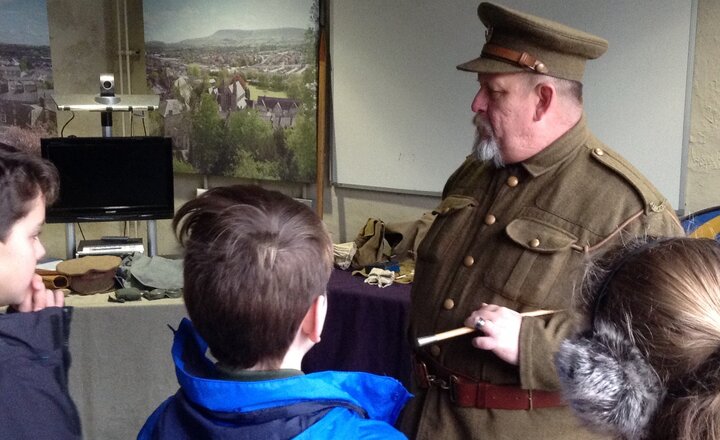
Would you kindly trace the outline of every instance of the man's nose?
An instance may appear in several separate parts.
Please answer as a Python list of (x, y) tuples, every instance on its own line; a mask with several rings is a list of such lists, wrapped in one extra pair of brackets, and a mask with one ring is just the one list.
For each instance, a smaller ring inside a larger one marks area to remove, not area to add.
[(482, 88), (477, 92), (474, 98), (471, 105), (471, 110), (475, 113), (481, 112), (485, 112), (486, 108), (486, 103), (485, 94)]

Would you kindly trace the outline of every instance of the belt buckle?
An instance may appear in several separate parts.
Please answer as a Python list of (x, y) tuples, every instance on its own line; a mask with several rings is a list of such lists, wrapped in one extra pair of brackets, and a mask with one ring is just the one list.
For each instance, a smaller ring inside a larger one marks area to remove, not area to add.
[(427, 379), (430, 385), (438, 386), (440, 389), (445, 390), (451, 390), (451, 384), (447, 381), (435, 375), (429, 375), (428, 374)]
[(427, 366), (423, 361), (416, 360), (416, 375), (418, 379), (418, 386), (423, 389), (427, 389), (433, 386), (437, 386), (444, 390), (449, 390), (450, 386), (449, 382), (441, 378), (434, 374), (429, 374)]

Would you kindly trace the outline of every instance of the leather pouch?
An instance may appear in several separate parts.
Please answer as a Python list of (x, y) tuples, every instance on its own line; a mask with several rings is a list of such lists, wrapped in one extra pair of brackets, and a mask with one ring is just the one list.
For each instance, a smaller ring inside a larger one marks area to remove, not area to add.
[(116, 272), (121, 263), (121, 258), (117, 256), (104, 255), (100, 256), (88, 256), (59, 262), (56, 268), (58, 272), (68, 277), (70, 281), (69, 284), (70, 289), (81, 294), (91, 294), (103, 292), (113, 289), (115, 286), (115, 278)]
[(69, 288), (69, 280), (67, 276), (56, 271), (52, 270), (40, 269), (36, 269), (36, 274), (40, 275), (46, 288), (53, 290), (58, 289)]

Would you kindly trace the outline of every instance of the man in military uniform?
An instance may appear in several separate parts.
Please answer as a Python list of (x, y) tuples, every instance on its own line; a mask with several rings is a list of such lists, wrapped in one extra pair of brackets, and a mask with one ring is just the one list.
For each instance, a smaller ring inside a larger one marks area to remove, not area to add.
[(581, 82), (586, 61), (603, 55), (608, 41), (560, 24), (489, 3), (481, 3), (477, 13), (488, 31), (480, 57), (457, 66), (461, 70), (477, 73), (480, 89), (472, 103), (477, 131), (475, 150), (447, 182), (434, 224), (419, 247), (412, 295), (410, 329), (411, 340), (464, 326), (476, 328), (473, 333), (416, 348), (415, 395), (402, 419), (402, 430), (412, 438), (425, 439), (587, 439), (602, 438), (583, 429), (563, 401), (552, 359), (560, 341), (569, 331), (573, 321), (568, 309), (586, 257), (635, 235), (674, 236), (684, 233), (668, 201), (632, 166), (589, 132), (583, 113)]

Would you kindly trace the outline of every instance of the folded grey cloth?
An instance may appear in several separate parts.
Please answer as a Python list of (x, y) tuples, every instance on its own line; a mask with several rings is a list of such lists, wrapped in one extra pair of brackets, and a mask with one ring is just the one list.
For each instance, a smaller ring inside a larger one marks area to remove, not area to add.
[(122, 265), (121, 269), (124, 287), (136, 287), (148, 291), (154, 289), (175, 290), (179, 290), (183, 288), (182, 259), (173, 260), (158, 256), (149, 257), (141, 253), (135, 253), (125, 258)]

